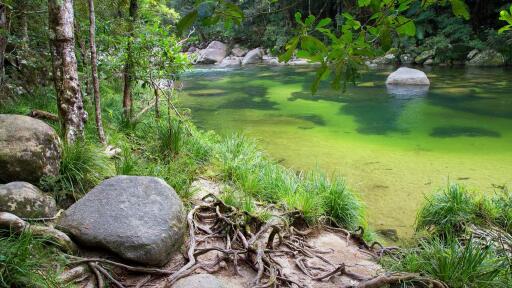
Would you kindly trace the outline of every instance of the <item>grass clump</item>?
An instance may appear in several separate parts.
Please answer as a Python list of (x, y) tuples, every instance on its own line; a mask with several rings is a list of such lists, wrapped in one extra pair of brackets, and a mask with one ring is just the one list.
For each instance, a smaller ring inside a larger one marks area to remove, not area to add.
[(288, 210), (299, 211), (307, 223), (315, 224), (324, 216), (330, 217), (339, 225), (350, 229), (354, 229), (363, 222), (363, 208), (360, 201), (347, 187), (343, 179), (335, 174), (330, 180), (324, 173), (317, 170), (306, 173), (297, 173), (267, 158), (257, 147), (256, 143), (240, 135), (233, 135), (222, 140), (215, 147), (215, 156), (212, 163), (219, 172), (222, 180), (232, 182), (236, 189), (246, 197), (267, 203), (273, 203), (283, 205)]
[(427, 197), (425, 205), (420, 210), (417, 217), (416, 227), (418, 230), (425, 229), (435, 230), (436, 233), (441, 234), (447, 234), (451, 232), (459, 232), (463, 230), (465, 225), (474, 221), (475, 211), (475, 205), (473, 197), (465, 187), (457, 184), (450, 184), (446, 189)]
[(0, 287), (64, 287), (57, 279), (56, 271), (59, 264), (61, 264), (65, 261), (59, 257), (55, 249), (44, 245), (44, 239), (35, 237), (26, 232), (19, 235), (0, 236)]
[(62, 155), (60, 166), (59, 175), (55, 177), (47, 177), (42, 180), (42, 185), (44, 189), (53, 192), (57, 202), (67, 198), (71, 198), (76, 201), (101, 181), (113, 174), (113, 168), (107, 156), (100, 147), (92, 143), (83, 141), (79, 141), (73, 144), (63, 144)]
[(420, 241), (418, 248), (412, 249), (406, 253), (404, 257), (398, 261), (387, 258), (382, 262), (386, 268), (392, 271), (405, 271), (415, 273), (419, 273), (442, 281), (452, 288), (464, 288), (507, 287), (505, 279), (507, 271), (507, 264), (503, 259), (496, 256), (490, 247), (483, 247), (470, 239), (470, 240), (463, 244), (453, 237), (448, 237), (444, 239), (434, 238)]

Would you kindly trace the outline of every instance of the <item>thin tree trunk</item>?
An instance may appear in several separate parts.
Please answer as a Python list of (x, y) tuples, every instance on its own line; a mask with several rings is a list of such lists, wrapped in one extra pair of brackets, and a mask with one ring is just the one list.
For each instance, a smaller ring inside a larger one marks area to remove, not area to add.
[(0, 89), (2, 89), (4, 84), (5, 71), (4, 64), (5, 52), (7, 44), (7, 6), (4, 4), (0, 3)]
[(93, 87), (94, 98), (95, 108), (95, 118), (98, 135), (99, 139), (102, 144), (106, 144), (105, 135), (102, 122), (99, 83), (97, 71), (97, 57), (95, 41), (95, 19), (94, 4), (94, 0), (89, 0), (89, 17), (90, 25), (89, 27), (91, 63), (91, 68)]
[(124, 80), (123, 103), (123, 107), (124, 115), (126, 119), (131, 119), (132, 113), (133, 97), (132, 99), (133, 66), (133, 53), (132, 49), (135, 26), (135, 23), (137, 19), (138, 5), (137, 0), (130, 0), (129, 13), (129, 37), (127, 49), (127, 59), (125, 64), (123, 76)]
[(158, 118), (160, 117), (159, 104), (159, 99), (160, 97), (158, 87), (156, 87), (154, 88), (155, 102), (155, 114), (156, 118)]
[(49, 0), (48, 3), (50, 38), (50, 47), (52, 58), (52, 63), (54, 83), (57, 96), (57, 101), (60, 120), (65, 139), (69, 144), (84, 136), (84, 126), (87, 119), (87, 113), (84, 109), (78, 76), (77, 62), (75, 53), (74, 38), (74, 29), (73, 0)]

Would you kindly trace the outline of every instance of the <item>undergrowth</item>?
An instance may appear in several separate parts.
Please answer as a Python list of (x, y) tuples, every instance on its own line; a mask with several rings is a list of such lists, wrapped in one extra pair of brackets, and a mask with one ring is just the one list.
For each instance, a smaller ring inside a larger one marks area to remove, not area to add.
[(36, 237), (28, 233), (23, 233), (19, 235), (9, 235), (9, 232), (4, 231), (0, 231), (0, 241), (0, 287), (68, 287), (63, 285), (57, 279), (57, 273), (61, 264), (64, 263), (64, 259), (56, 252), (55, 248), (49, 247), (44, 244), (44, 239)]

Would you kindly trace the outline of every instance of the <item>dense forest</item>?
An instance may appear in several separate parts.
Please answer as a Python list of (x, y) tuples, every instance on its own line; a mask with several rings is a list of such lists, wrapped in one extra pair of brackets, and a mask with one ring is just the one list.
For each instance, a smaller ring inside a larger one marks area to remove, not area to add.
[[(343, 176), (319, 170), (297, 171), (266, 154), (254, 140), (239, 134), (225, 136), (196, 127), (192, 110), (180, 101), (184, 74), (199, 64), (202, 70), (234, 63), (236, 67), (306, 66), (308, 95), (297, 93), (301, 97), (340, 97), (350, 85), (358, 85), (364, 72), (383, 66), (390, 67), (506, 67), (512, 65), (512, 7), (509, 0), (362, 0), (352, 1), (222, 0), (210, 1), (182, 0), (0, 0), (0, 287), (232, 287), (285, 287), (512, 287), (512, 194), (504, 184), (485, 197), (455, 182), (426, 197), (415, 220), (413, 236), (399, 243), (394, 229), (374, 232), (366, 217), (366, 208), (360, 196), (347, 185)], [(256, 96), (253, 106), (262, 107), (265, 103), (261, 94)], [(323, 124), (321, 119), (305, 115), (302, 120)], [(209, 89), (203, 96), (223, 94)], [(461, 132), (473, 138), (475, 130)]]

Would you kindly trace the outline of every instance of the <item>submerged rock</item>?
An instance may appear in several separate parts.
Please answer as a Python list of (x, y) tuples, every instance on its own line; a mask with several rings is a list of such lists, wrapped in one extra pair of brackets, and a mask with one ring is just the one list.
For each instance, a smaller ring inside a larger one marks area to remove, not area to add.
[(61, 153), (60, 139), (52, 127), (40, 120), (26, 116), (20, 115), (0, 114), (0, 182), (27, 181), (36, 185), (43, 176), (56, 176), (59, 172)]
[(502, 66), (505, 64), (505, 60), (504, 56), (500, 53), (494, 50), (489, 49), (476, 54), (470, 60), (466, 62), (467, 65), (472, 66)]
[(242, 65), (252, 64), (256, 64), (261, 63), (262, 59), (262, 57), (264, 54), (262, 49), (261, 48), (257, 48), (248, 52), (245, 56), (242, 61)]
[(172, 253), (181, 245), (185, 227), (183, 204), (174, 190), (162, 180), (156, 177), (136, 176), (117, 176), (102, 182), (64, 212), (59, 222), (59, 226), (73, 235), (78, 241), (87, 246), (103, 248), (110, 250), (125, 259), (148, 265), (164, 265), (169, 259)]
[(218, 278), (212, 275), (208, 274), (197, 274), (178, 280), (171, 288), (227, 288), (227, 286), (222, 283)]
[(57, 212), (57, 206), (54, 199), (50, 196), (45, 194), (32, 184), (25, 182), (12, 182), (4, 185), (0, 185), (0, 211), (8, 212), (14, 214), (19, 217), (32, 218), (40, 218), (53, 217)]
[(429, 80), (424, 72), (419, 70), (405, 67), (401, 67), (389, 75), (386, 81), (386, 85), (431, 85)]
[(221, 42), (217, 41), (212, 41), (207, 47), (206, 49), (201, 50), (198, 52), (199, 56), (196, 62), (196, 63), (201, 64), (212, 64), (221, 62), (226, 56), (227, 54), (227, 45)]

